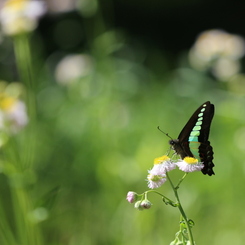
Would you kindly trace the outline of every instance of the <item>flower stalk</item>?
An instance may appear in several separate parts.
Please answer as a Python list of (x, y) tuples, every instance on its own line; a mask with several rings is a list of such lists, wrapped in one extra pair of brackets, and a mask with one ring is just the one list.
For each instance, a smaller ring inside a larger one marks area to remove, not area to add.
[(29, 115), (32, 121), (33, 120), (34, 120), (36, 113), (36, 109), (35, 90), (35, 86), (33, 73), (32, 60), (29, 41), (28, 36), (27, 34), (23, 34), (21, 35), (15, 36), (14, 41), (14, 46), (15, 52), (18, 71), (19, 71), (20, 79), (26, 85), (27, 91), (27, 103)]
[[(168, 173), (166, 173), (167, 179), (168, 179), (173, 190), (177, 201), (177, 206), (181, 214), (181, 224), (182, 220), (184, 220), (189, 238), (188, 240), (190, 241), (190, 245), (194, 245), (194, 241), (190, 224), (189, 219), (188, 219), (182, 206), (180, 200), (178, 193), (178, 190), (181, 183), (187, 175), (187, 173), (185, 173), (183, 177), (180, 180), (176, 187), (174, 185)], [(182, 225), (180, 225), (181, 227), (182, 234), (183, 234)]]
[[(202, 162), (195, 158), (191, 157), (185, 157), (184, 159), (174, 160), (165, 155), (154, 159), (154, 164), (151, 170), (148, 170), (148, 177), (147, 175), (148, 186), (150, 189), (154, 189), (158, 188), (162, 185), (167, 181), (169, 182), (172, 189), (175, 197), (175, 201), (170, 199), (161, 193), (154, 190), (150, 190), (146, 191), (141, 194), (136, 194), (138, 193), (132, 191), (128, 192), (126, 200), (131, 203), (135, 202), (135, 207), (139, 210), (149, 209), (152, 205), (148, 199), (148, 194), (152, 192), (161, 196), (163, 201), (166, 205), (170, 205), (174, 207), (177, 207), (180, 213), (180, 228), (175, 237), (174, 241), (171, 242), (170, 245), (195, 245), (194, 236), (193, 238), (192, 229), (194, 222), (189, 219), (184, 210), (179, 197), (178, 191), (180, 188), (180, 186), (188, 174), (188, 173), (196, 171), (201, 171), (204, 166)], [(177, 185), (174, 184), (170, 177), (169, 172), (177, 168), (185, 173), (178, 181)]]

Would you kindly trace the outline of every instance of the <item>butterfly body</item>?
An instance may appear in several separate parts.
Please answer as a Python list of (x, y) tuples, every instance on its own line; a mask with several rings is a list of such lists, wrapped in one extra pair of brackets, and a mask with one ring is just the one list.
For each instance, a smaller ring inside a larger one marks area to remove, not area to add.
[(211, 175), (215, 174), (213, 170), (214, 165), (212, 161), (213, 159), (213, 150), (208, 139), (209, 135), (210, 127), (214, 114), (214, 105), (207, 101), (200, 106), (194, 113), (184, 127), (178, 137), (178, 139), (171, 139), (169, 142), (172, 146), (176, 153), (183, 159), (188, 156), (189, 157), (193, 157), (197, 159), (204, 164), (204, 168), (203, 168), (201, 173)]

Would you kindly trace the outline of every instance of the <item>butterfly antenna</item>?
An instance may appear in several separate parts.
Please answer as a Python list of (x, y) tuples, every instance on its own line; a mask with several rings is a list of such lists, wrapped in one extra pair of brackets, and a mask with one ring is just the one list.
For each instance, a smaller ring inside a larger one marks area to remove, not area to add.
[(163, 132), (160, 128), (160, 126), (158, 126), (157, 129), (171, 139), (174, 139), (170, 136), (168, 135), (170, 134)]

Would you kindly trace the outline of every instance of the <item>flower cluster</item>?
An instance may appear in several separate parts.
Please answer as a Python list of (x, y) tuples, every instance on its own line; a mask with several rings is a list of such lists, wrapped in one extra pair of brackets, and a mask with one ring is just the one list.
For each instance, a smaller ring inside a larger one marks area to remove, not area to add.
[[(127, 194), (126, 200), (130, 203), (135, 203), (134, 207), (139, 210), (149, 209), (152, 205), (152, 204), (147, 198), (146, 194), (142, 195), (144, 196), (138, 194), (135, 192), (131, 191), (130, 190)], [(139, 201), (140, 196), (142, 196), (142, 199), (140, 200)]]
[[(176, 161), (173, 160), (166, 155), (162, 156), (154, 159), (154, 165), (151, 170), (148, 170), (148, 174), (147, 179), (149, 188), (152, 189), (158, 188), (164, 184), (168, 177), (168, 172), (175, 169), (177, 167), (182, 171), (186, 173), (197, 171), (201, 171), (204, 166), (204, 164), (203, 163), (198, 161), (198, 159), (192, 157), (188, 157), (188, 156), (183, 159), (180, 159)], [(140, 210), (148, 209), (152, 206), (151, 202), (147, 199), (147, 191), (143, 194), (137, 194), (136, 192), (130, 191), (127, 194), (126, 200), (130, 203), (135, 203), (134, 207)], [(164, 198), (165, 202), (169, 204), (174, 205), (174, 203), (170, 201), (171, 200), (165, 197)]]
[(34, 1), (26, 0), (7, 0), (3, 6), (0, 12), (0, 21), (2, 26), (3, 32), (7, 35), (13, 36), (16, 35), (33, 31), (36, 27), (38, 18), (44, 14), (46, 10), (45, 3), (42, 1), (32, 0)]
[(210, 70), (217, 79), (221, 80), (225, 80), (229, 79), (236, 74), (238, 74), (241, 66), (241, 62), (240, 59), (244, 56), (245, 52), (245, 43), (244, 39), (240, 36), (228, 33), (222, 30), (217, 30), (209, 30), (204, 32), (199, 35), (195, 43), (191, 49), (189, 55), (190, 62), (193, 67), (200, 70)]
[(188, 172), (201, 171), (204, 166), (201, 162), (198, 162), (198, 160), (192, 157), (185, 157), (183, 160), (181, 159), (175, 162), (176, 161), (171, 160), (168, 156), (165, 155), (154, 160), (154, 165), (152, 169), (148, 171), (149, 173), (147, 177), (148, 183), (148, 187), (152, 189), (158, 188), (159, 187), (163, 184), (164, 184), (167, 179), (166, 178), (166, 173), (176, 168), (176, 166), (181, 170), (185, 172)]
[(178, 195), (178, 191), (181, 183), (188, 174), (184, 174), (183, 176), (179, 181), (177, 185), (174, 185), (168, 173), (168, 172), (173, 170), (177, 167), (182, 171), (186, 173), (197, 171), (201, 171), (205, 165), (197, 159), (193, 157), (187, 156), (181, 159), (175, 161), (166, 155), (162, 156), (154, 159), (154, 165), (150, 171), (149, 169), (147, 178), (148, 182), (148, 186), (150, 189), (154, 189), (159, 187), (164, 184), (166, 180), (168, 180), (173, 190), (176, 201), (172, 200), (158, 191), (154, 190), (147, 190), (141, 194), (137, 194), (136, 192), (130, 191), (127, 194), (126, 200), (130, 203), (134, 203), (134, 208), (139, 210), (143, 210), (151, 208), (152, 204), (147, 197), (148, 193), (154, 193), (161, 196), (162, 202), (173, 207), (177, 207), (179, 210), (181, 215), (180, 230), (176, 234), (175, 239), (170, 244), (175, 245), (173, 244), (194, 245), (195, 243), (192, 233), (191, 229), (194, 224), (192, 220), (188, 219), (181, 204), (180, 199)]

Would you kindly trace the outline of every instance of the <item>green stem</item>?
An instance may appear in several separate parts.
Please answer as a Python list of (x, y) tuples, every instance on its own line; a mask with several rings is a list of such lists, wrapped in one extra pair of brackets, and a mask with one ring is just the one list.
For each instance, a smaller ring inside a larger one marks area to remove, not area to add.
[(34, 90), (34, 84), (32, 62), (31, 54), (28, 35), (27, 34), (23, 34), (23, 35), (16, 36), (14, 40), (14, 46), (17, 63), (17, 66), (19, 73), (21, 81), (25, 83), (26, 87), (31, 90)]
[(34, 156), (33, 155), (35, 144), (35, 135), (36, 109), (36, 99), (35, 95), (36, 91), (36, 86), (34, 76), (34, 72), (32, 58), (30, 45), (29, 40), (29, 35), (25, 34), (14, 37), (14, 46), (17, 66), (21, 82), (25, 83), (26, 89), (26, 102), (28, 110), (29, 120), (29, 124), (28, 131), (26, 135), (26, 142), (30, 142), (26, 148), (25, 154), (21, 154), (26, 158), (21, 162), (24, 162), (26, 168), (32, 166)]
[(151, 192), (153, 192), (159, 195), (164, 199), (168, 200), (169, 204), (173, 205), (171, 206), (176, 206), (174, 201), (173, 201), (167, 197), (165, 196), (161, 193), (157, 191), (153, 190), (149, 190), (145, 192), (141, 195), (145, 195), (144, 194), (146, 195)]
[[(22, 151), (19, 155), (18, 159), (11, 159), (13, 173), (9, 173), (10, 181), (15, 179), (15, 175), (24, 176), (24, 170), (32, 170), (31, 168), (34, 162), (35, 146), (36, 141), (35, 137), (36, 115), (36, 85), (34, 77), (34, 72), (30, 45), (29, 40), (29, 35), (25, 34), (14, 37), (14, 46), (17, 66), (20, 80), (26, 86), (26, 103), (28, 110), (29, 120), (29, 124), (25, 132), (25, 142), (28, 142), (21, 147)], [(36, 223), (31, 220), (29, 216), (33, 210), (33, 205), (28, 191), (25, 184), (15, 185), (11, 186), (14, 214), (16, 221), (16, 228), (18, 235), (19, 244), (32, 245), (38, 245), (42, 244), (39, 227)]]
[(17, 234), (20, 244), (31, 245), (39, 245), (43, 242), (42, 241), (39, 229), (37, 224), (30, 218), (31, 212), (33, 210), (33, 206), (30, 199), (28, 194), (25, 188), (19, 187), (12, 187), (11, 190), (12, 197), (13, 201), (13, 205), (15, 214), (15, 220), (17, 227)]
[(169, 173), (166, 173), (167, 179), (168, 179), (173, 190), (177, 201), (177, 206), (186, 225), (189, 238), (190, 244), (190, 245), (194, 245), (194, 239), (192, 233), (190, 224), (188, 219), (181, 204), (178, 194), (178, 191), (177, 191), (181, 182), (183, 181), (187, 174), (185, 174), (179, 182), (177, 186), (175, 187), (168, 174)]
[(28, 35), (23, 34), (23, 35), (16, 36), (14, 40), (14, 46), (17, 66), (21, 82), (25, 84), (27, 92), (27, 104), (29, 115), (31, 122), (33, 122), (36, 116), (36, 102), (35, 95), (36, 85), (34, 81), (34, 75), (32, 58), (28, 36)]
[(175, 188), (177, 190), (182, 182), (184, 180), (188, 173), (185, 173), (181, 179), (180, 178), (179, 182)]

